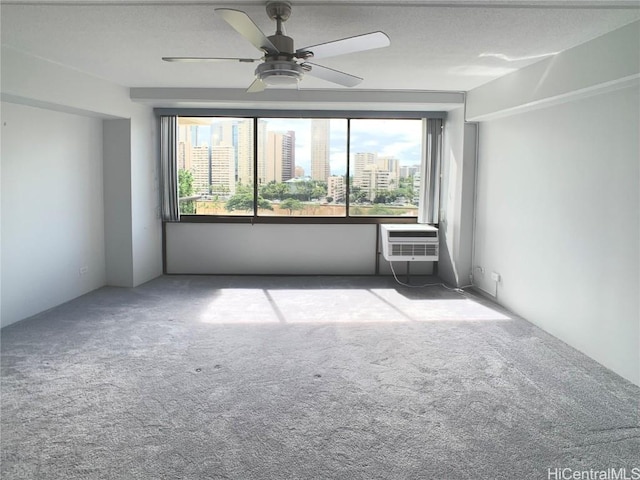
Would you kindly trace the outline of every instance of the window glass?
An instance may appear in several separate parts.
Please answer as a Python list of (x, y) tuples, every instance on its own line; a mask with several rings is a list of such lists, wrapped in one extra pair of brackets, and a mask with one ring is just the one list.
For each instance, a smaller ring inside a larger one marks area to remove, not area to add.
[(319, 119), (259, 118), (258, 123), (258, 142), (257, 155), (259, 195), (259, 215), (280, 216), (346, 216), (345, 200), (346, 192), (345, 176), (346, 172), (346, 141), (347, 119)]
[(179, 186), (180, 214), (225, 215), (252, 215), (254, 207), (253, 171), (254, 165), (254, 139), (252, 118), (206, 117), (178, 117), (178, 150), (177, 155)]
[[(179, 185), (179, 205), (181, 215), (306, 217), (387, 216), (416, 217), (418, 212), (421, 158), (423, 154), (423, 119), (360, 119), (189, 117), (178, 117), (177, 161)], [(253, 185), (257, 178), (257, 190)]]
[(418, 206), (418, 194), (420, 186), (420, 166), (422, 154), (422, 119), (353, 119), (350, 128), (350, 204), (349, 215), (354, 216), (417, 216)]

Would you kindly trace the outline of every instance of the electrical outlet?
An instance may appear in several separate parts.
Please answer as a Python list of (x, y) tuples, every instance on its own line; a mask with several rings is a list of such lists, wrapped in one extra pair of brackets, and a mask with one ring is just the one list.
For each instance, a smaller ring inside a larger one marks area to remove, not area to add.
[(80, 266), (79, 272), (80, 276), (83, 276), (87, 274), (88, 272), (88, 266), (82, 266), (81, 268)]
[(495, 282), (500, 282), (500, 280), (501, 278), (499, 273), (493, 272), (491, 274), (491, 279)]

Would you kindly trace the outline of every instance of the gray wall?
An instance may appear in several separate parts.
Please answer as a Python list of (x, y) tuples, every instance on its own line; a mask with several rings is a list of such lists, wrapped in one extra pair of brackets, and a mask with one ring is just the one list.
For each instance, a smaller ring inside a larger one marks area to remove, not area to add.
[[(484, 290), (496, 294), (498, 301), (636, 384), (640, 384), (640, 282), (639, 168), (640, 93), (640, 22), (636, 22), (477, 88), (467, 94), (467, 117), (479, 122), (479, 144), (474, 283)], [(502, 277), (496, 284), (491, 278), (492, 271)]]
[(132, 225), (131, 205), (132, 197), (130, 176), (131, 172), (131, 121), (127, 119), (112, 119), (104, 121), (104, 139), (105, 219), (106, 253), (106, 281), (108, 285), (117, 286), (133, 286), (133, 276)]
[[(127, 88), (3, 46), (0, 58), (2, 71), (1, 97), (3, 101), (2, 116), (11, 120), (2, 130), (2, 239), (0, 253), (2, 264), (1, 325), (7, 325), (106, 284), (120, 286), (136, 286), (161, 274), (162, 262), (155, 122), (151, 108), (132, 103)], [(47, 200), (54, 207), (75, 203), (81, 210), (59, 208), (46, 214)], [(72, 189), (65, 179), (73, 179), (79, 186)], [(46, 263), (39, 255), (44, 250), (50, 258)], [(22, 247), (30, 246), (34, 251), (29, 256)], [(79, 269), (85, 265), (88, 271), (80, 276)], [(75, 286), (69, 275), (78, 277)], [(15, 123), (21, 124), (21, 128), (10, 128)], [(21, 218), (15, 213), (22, 207)]]
[(477, 129), (475, 124), (464, 123), (464, 107), (450, 111), (444, 125), (443, 152), (443, 160), (441, 180), (441, 197), (439, 227), (440, 249), (439, 274), (446, 283), (459, 287), (466, 286), (471, 282), (472, 261), (474, 192), (476, 153), (476, 141)]
[(6, 325), (54, 306), (104, 285), (105, 281), (105, 262), (103, 180), (102, 121), (99, 119), (2, 102), (1, 186), (2, 248), (1, 290), (2, 326)]
[(478, 186), (475, 264), (484, 268), (484, 276), (476, 270), (475, 281), (481, 288), (493, 292), (495, 287), (489, 272), (498, 272), (502, 278), (498, 286), (498, 301), (631, 381), (640, 382), (639, 309), (639, 174), (638, 132), (640, 128), (638, 88), (629, 88), (481, 124)]
[[(273, 224), (205, 224), (171, 223), (167, 225), (167, 273), (223, 274), (239, 274), (358, 275), (374, 275), (376, 270), (376, 225), (345, 225), (305, 224), (295, 225)], [(432, 272), (433, 262), (416, 262), (411, 265), (411, 273), (427, 274)], [(379, 255), (380, 274), (392, 274), (388, 263)], [(394, 262), (394, 268), (397, 274), (406, 273), (406, 262)]]

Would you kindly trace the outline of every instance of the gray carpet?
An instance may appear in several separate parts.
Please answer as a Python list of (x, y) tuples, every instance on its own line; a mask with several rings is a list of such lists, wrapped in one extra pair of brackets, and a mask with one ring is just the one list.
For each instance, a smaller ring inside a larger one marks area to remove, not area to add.
[(2, 479), (548, 479), (548, 469), (597, 470), (640, 467), (639, 389), (530, 324), (469, 295), (465, 296), (441, 288), (413, 289), (396, 286), (392, 279), (376, 277), (223, 277), (165, 276), (135, 289), (104, 288), (2, 330)]

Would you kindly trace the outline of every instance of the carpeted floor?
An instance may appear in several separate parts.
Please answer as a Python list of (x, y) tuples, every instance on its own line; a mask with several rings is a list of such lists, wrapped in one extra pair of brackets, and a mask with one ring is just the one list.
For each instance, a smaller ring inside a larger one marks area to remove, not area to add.
[(639, 389), (530, 324), (469, 295), (464, 296), (439, 287), (408, 289), (382, 277), (247, 277), (165, 276), (135, 289), (104, 288), (2, 330), (2, 461), (0, 473), (3, 479), (367, 479), (560, 479), (556, 467), (576, 471), (626, 468), (628, 477), (640, 466)]

